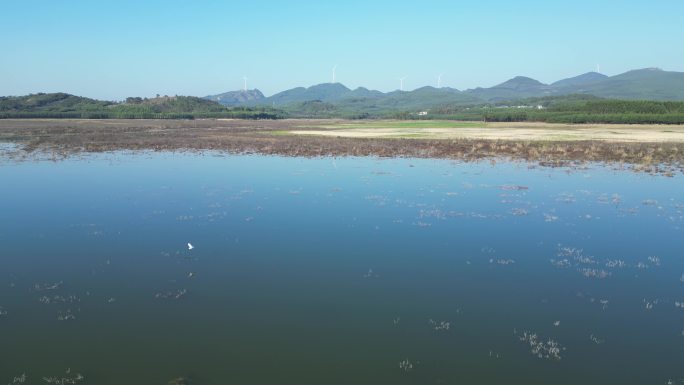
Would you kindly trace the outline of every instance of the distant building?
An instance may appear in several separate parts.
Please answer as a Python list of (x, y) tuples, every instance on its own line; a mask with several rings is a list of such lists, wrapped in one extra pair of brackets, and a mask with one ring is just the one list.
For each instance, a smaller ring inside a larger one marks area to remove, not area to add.
[(428, 114), (428, 112), (426, 111), (422, 111), (418, 112), (419, 117), (420, 116), (424, 116)]

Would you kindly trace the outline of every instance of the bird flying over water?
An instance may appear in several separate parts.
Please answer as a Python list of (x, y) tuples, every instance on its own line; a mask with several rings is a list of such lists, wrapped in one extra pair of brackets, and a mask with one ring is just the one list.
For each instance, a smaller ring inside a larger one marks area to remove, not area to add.
[(190, 250), (194, 249), (194, 247), (191, 243), (187, 243), (188, 250)]

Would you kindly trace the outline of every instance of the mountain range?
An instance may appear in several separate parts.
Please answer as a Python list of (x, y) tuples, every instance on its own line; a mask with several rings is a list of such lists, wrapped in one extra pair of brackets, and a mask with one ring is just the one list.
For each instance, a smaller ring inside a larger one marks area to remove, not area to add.
[(545, 84), (529, 77), (518, 76), (492, 87), (461, 90), (450, 88), (437, 88), (428, 86), (409, 91), (394, 91), (385, 93), (360, 87), (352, 90), (339, 83), (325, 83), (306, 88), (298, 87), (266, 97), (258, 90), (236, 91), (204, 97), (227, 106), (272, 106), (289, 109), (324, 108), (332, 108), (370, 113), (376, 110), (408, 110), (423, 109), (443, 105), (458, 105), (500, 103), (528, 98), (570, 95), (589, 95), (603, 98), (633, 100), (684, 100), (684, 72), (665, 71), (657, 68), (647, 68), (627, 72), (616, 76), (607, 76), (593, 71), (549, 84)]
[[(410, 91), (394, 91), (386, 93), (361, 87), (351, 89), (339, 83), (328, 83), (290, 89), (268, 97), (258, 90), (233, 91), (201, 98), (190, 96), (167, 96), (152, 98), (130, 97), (122, 102), (97, 100), (63, 93), (41, 93), (22, 96), (0, 97), (0, 117), (119, 117), (221, 117), (276, 118), (280, 117), (341, 118), (357, 119), (361, 118), (398, 117), (430, 114), (444, 116), (448, 115), (466, 119), (465, 115), (473, 113), (478, 116), (491, 107), (536, 107), (557, 109), (563, 104), (563, 111), (580, 112), (595, 111), (588, 103), (605, 112), (608, 104), (617, 115), (630, 112), (668, 114), (675, 110), (676, 114), (684, 114), (680, 109), (682, 103), (671, 103), (667, 101), (684, 101), (684, 72), (672, 72), (651, 68), (631, 71), (611, 77), (592, 72), (546, 84), (528, 77), (518, 76), (492, 87), (461, 90), (446, 87), (438, 88), (427, 86)], [(632, 122), (639, 120), (630, 118)]]

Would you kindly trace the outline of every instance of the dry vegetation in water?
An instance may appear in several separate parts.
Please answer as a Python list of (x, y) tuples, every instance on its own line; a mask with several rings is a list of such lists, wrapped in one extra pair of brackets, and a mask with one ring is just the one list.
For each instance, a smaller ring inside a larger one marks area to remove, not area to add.
[(445, 139), (401, 138), (344, 138), (333, 136), (287, 134), (287, 131), (322, 131), (346, 122), (326, 120), (132, 120), (0, 120), (0, 142), (18, 143), (22, 149), (8, 155), (18, 158), (43, 153), (59, 158), (81, 153), (127, 150), (178, 151), (197, 151), (214, 150), (235, 153), (252, 153), (292, 156), (365, 156), (439, 158), (464, 160), (499, 159), (525, 160), (547, 166), (564, 166), (589, 162), (607, 162), (631, 167), (638, 170), (669, 175), (684, 170), (684, 142), (616, 142), (604, 140), (517, 140), (461, 138)]

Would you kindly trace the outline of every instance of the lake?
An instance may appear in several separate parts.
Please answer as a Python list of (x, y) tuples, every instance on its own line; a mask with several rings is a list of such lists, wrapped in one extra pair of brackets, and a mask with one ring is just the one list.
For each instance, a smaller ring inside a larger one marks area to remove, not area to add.
[(684, 178), (648, 175), (600, 163), (550, 169), (522, 162), (465, 162), (433, 159), (303, 158), (218, 153), (120, 152), (72, 156), (61, 161), (1, 159), (0, 173), (0, 383), (165, 384), (181, 376), (198, 385), (229, 384), (684, 384)]

